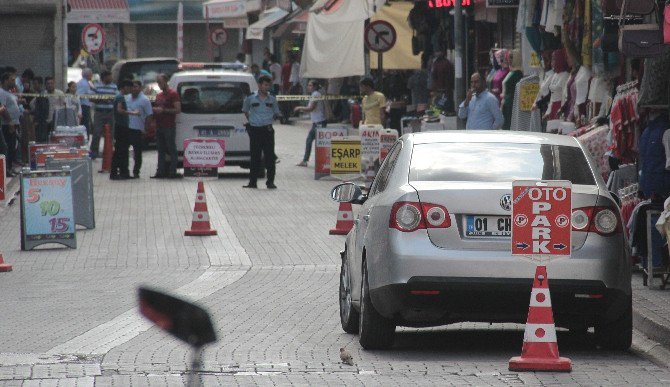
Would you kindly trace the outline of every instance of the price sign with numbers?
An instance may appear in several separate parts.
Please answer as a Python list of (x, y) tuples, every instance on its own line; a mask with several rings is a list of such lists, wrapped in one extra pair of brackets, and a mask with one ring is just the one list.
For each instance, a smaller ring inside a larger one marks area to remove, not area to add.
[(61, 171), (26, 171), (21, 174), (21, 250), (30, 250), (37, 246), (47, 243), (58, 243), (76, 249), (75, 225), (71, 170), (65, 169)]

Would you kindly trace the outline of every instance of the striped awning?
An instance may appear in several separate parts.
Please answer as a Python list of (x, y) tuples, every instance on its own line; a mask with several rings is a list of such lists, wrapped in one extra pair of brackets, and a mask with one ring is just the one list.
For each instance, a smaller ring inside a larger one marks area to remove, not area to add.
[(129, 23), (130, 19), (129, 9), (127, 0), (68, 0), (69, 10), (67, 16), (67, 22), (83, 24), (90, 23)]

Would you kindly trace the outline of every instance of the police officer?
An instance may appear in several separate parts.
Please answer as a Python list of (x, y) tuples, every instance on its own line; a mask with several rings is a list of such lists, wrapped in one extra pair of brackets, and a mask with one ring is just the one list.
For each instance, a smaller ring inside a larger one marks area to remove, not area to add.
[(257, 188), (257, 179), (262, 175), (261, 154), (264, 156), (265, 167), (267, 171), (267, 178), (266, 185), (268, 189), (277, 189), (274, 183), (275, 173), (275, 165), (276, 157), (274, 149), (275, 144), (274, 139), (273, 119), (281, 115), (276, 98), (268, 93), (273, 83), (271, 78), (266, 76), (261, 76), (258, 80), (259, 89), (257, 93), (249, 95), (244, 101), (242, 110), (247, 118), (249, 122), (247, 129), (250, 140), (251, 164), (250, 178), (249, 183), (243, 188)]

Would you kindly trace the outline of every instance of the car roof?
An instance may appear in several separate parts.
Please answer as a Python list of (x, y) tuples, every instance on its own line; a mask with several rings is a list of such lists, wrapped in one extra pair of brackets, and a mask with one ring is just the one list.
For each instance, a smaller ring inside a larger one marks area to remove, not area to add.
[(547, 144), (576, 147), (580, 147), (576, 138), (571, 136), (545, 133), (498, 130), (446, 130), (444, 131), (414, 133), (408, 134), (410, 140), (415, 144), (438, 143), (442, 142), (455, 143), (465, 142), (488, 143), (518, 143)]
[(245, 79), (249, 78), (254, 79), (252, 74), (250, 73), (232, 70), (190, 70), (186, 71), (181, 71), (173, 74), (171, 79), (184, 78), (203, 78), (205, 79), (209, 76), (224, 76), (232, 78)]
[(179, 62), (177, 58), (171, 57), (148, 57), (143, 58), (139, 58), (121, 59), (116, 62), (121, 64), (128, 63), (132, 63), (153, 62), (157, 62), (161, 61), (170, 62), (174, 62), (178, 63)]

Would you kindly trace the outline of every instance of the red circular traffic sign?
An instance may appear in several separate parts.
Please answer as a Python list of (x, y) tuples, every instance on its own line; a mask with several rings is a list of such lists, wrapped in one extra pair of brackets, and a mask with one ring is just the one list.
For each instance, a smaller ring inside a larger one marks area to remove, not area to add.
[(102, 51), (104, 47), (105, 43), (105, 29), (99, 24), (93, 23), (87, 25), (83, 28), (81, 38), (83, 47), (88, 53), (92, 54), (96, 54)]
[(365, 45), (371, 50), (377, 52), (385, 52), (391, 49), (395, 44), (397, 37), (396, 30), (389, 22), (381, 20), (370, 22), (365, 31)]
[(226, 30), (222, 28), (216, 28), (210, 32), (210, 37), (209, 35), (210, 41), (211, 43), (218, 46), (223, 46), (227, 41), (228, 36)]

